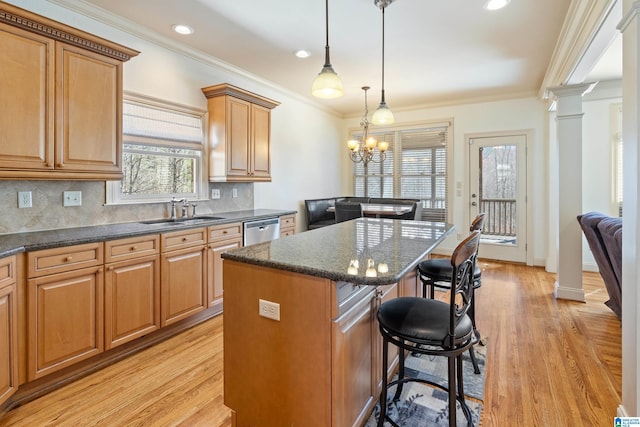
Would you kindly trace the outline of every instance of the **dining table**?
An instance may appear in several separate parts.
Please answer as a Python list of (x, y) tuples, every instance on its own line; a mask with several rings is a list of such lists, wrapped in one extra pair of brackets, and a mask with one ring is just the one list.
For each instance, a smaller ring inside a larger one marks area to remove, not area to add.
[[(401, 216), (412, 211), (412, 205), (389, 204), (367, 203), (361, 203), (363, 215), (369, 217), (373, 217), (378, 218), (382, 216)], [(327, 212), (335, 212), (335, 206), (331, 206), (327, 208)]]

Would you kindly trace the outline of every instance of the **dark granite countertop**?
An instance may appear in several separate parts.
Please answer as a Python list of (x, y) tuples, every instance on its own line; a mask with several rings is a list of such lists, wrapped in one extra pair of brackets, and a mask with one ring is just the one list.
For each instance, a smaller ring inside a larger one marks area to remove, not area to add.
[[(412, 269), (443, 240), (454, 229), (452, 225), (440, 222), (430, 222), (364, 218), (340, 223), (334, 225), (300, 233), (281, 239), (224, 252), (221, 256), (225, 259), (263, 266), (346, 282), (377, 286), (397, 282)], [(367, 259), (372, 259), (375, 263), (376, 277), (366, 277)], [(358, 260), (359, 267), (355, 275), (348, 272), (351, 260)], [(379, 272), (379, 266), (382, 261), (388, 265), (388, 272)]]
[(296, 213), (297, 211), (265, 209), (256, 209), (254, 210), (247, 210), (207, 214), (202, 216), (211, 216), (221, 219), (202, 219), (187, 221), (175, 221), (175, 223), (159, 223), (147, 224), (140, 222), (135, 222), (50, 230), (17, 233), (0, 235), (0, 258), (24, 251), (31, 251), (87, 243), (104, 241), (150, 234), (167, 232), (215, 225), (282, 216)]

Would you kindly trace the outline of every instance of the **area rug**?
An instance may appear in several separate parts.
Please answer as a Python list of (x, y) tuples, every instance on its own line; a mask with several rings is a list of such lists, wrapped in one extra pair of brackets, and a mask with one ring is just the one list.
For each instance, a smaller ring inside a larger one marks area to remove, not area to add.
[[(425, 384), (412, 382), (404, 385), (400, 399), (396, 403), (391, 400), (395, 391), (395, 387), (390, 388), (388, 395), (387, 414), (400, 426), (439, 426), (448, 427), (448, 396), (445, 391)], [(486, 366), (486, 347), (481, 345), (475, 345), (476, 356), (481, 373), (475, 375), (468, 351), (463, 356), (463, 373), (466, 402), (472, 413), (474, 426), (478, 426), (481, 412), (484, 393)], [(417, 355), (409, 355), (405, 362), (407, 376), (418, 377), (441, 384), (446, 385), (447, 381), (447, 359), (441, 356)], [(364, 427), (376, 427), (379, 416), (379, 405), (376, 405), (372, 414)], [(467, 421), (458, 402), (457, 407), (457, 426), (467, 426)], [(390, 422), (385, 422), (384, 426), (391, 426)]]

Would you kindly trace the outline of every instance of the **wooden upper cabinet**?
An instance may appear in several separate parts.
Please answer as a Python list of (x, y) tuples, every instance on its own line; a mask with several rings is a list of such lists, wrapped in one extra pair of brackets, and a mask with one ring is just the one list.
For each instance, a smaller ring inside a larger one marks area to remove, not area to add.
[(53, 57), (54, 41), (43, 36), (0, 23), (0, 72), (5, 82), (0, 93), (0, 130), (0, 169), (53, 169), (54, 89), (54, 61), (49, 59)]
[(0, 160), (0, 179), (46, 179), (121, 180), (123, 63), (139, 52), (7, 4), (0, 3), (0, 73), (7, 84), (0, 93)]
[(94, 173), (115, 174), (117, 180), (121, 173), (122, 62), (69, 45), (57, 43), (56, 54), (58, 92), (56, 98), (56, 130), (55, 169)]
[(271, 181), (270, 166), (270, 154), (271, 110), (277, 106), (278, 102), (227, 84), (221, 84), (201, 89), (208, 99), (209, 123), (209, 181), (245, 182), (264, 181)]

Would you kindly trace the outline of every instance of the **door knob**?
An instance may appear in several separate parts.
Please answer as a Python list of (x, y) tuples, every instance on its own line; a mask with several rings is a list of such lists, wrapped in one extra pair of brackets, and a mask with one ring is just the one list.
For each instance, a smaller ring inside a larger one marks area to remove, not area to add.
[(474, 200), (471, 204), (473, 206), (477, 206), (477, 204)]

